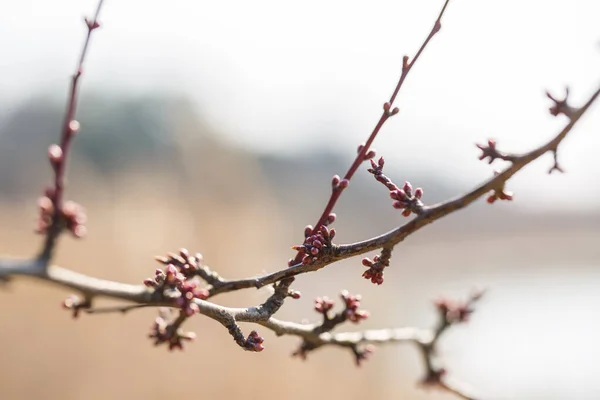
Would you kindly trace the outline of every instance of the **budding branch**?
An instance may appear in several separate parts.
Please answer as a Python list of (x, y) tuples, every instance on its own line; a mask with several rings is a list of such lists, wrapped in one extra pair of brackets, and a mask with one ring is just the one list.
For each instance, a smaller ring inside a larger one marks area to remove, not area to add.
[[(240, 347), (247, 351), (262, 352), (264, 339), (255, 330), (246, 336), (239, 327), (238, 322), (251, 322), (271, 330), (277, 335), (291, 335), (301, 337), (301, 345), (293, 354), (305, 359), (311, 351), (327, 346), (349, 349), (358, 365), (368, 357), (374, 344), (412, 343), (421, 351), (425, 368), (422, 384), (448, 391), (464, 399), (474, 399), (467, 389), (451, 380), (435, 360), (436, 346), (442, 334), (455, 324), (467, 321), (482, 293), (477, 291), (462, 303), (440, 298), (435, 304), (439, 319), (433, 328), (423, 329), (413, 327), (334, 333), (334, 329), (345, 323), (359, 323), (370, 315), (360, 308), (361, 298), (345, 292), (341, 294), (343, 309), (332, 314), (336, 302), (325, 297), (315, 299), (315, 310), (323, 317), (320, 323), (306, 324), (279, 320), (274, 317), (288, 297), (299, 298), (300, 293), (290, 288), (296, 276), (316, 271), (336, 262), (377, 250), (382, 251), (372, 259), (363, 257), (362, 265), (368, 268), (362, 276), (376, 284), (382, 284), (384, 271), (389, 265), (394, 247), (411, 234), (445, 216), (468, 206), (485, 195), (489, 204), (499, 200), (512, 200), (512, 193), (505, 191), (506, 182), (524, 167), (548, 152), (553, 153), (554, 163), (548, 172), (563, 171), (558, 162), (558, 147), (600, 94), (599, 87), (581, 107), (574, 107), (568, 103), (568, 91), (562, 101), (547, 93), (553, 104), (550, 108), (551, 115), (565, 115), (569, 121), (558, 134), (538, 148), (522, 154), (513, 154), (500, 151), (495, 140), (477, 146), (482, 152), (480, 160), (488, 159), (490, 164), (498, 159), (510, 163), (507, 167), (465, 194), (435, 205), (422, 204), (423, 188), (413, 189), (409, 181), (399, 187), (383, 173), (384, 157), (374, 161), (376, 154), (371, 145), (387, 120), (400, 112), (393, 104), (408, 74), (430, 41), (441, 28), (441, 20), (448, 5), (446, 0), (431, 30), (412, 60), (404, 56), (400, 77), (390, 98), (383, 106), (382, 115), (365, 143), (359, 146), (356, 157), (343, 178), (333, 176), (331, 195), (316, 225), (305, 227), (303, 244), (292, 247), (298, 252), (285, 268), (258, 277), (233, 280), (226, 279), (205, 265), (200, 254), (191, 255), (186, 249), (156, 259), (164, 267), (157, 269), (154, 276), (144, 280), (144, 286), (100, 279), (50, 264), (60, 234), (67, 230), (79, 238), (85, 234), (85, 214), (82, 207), (73, 202), (64, 202), (66, 168), (70, 147), (80, 127), (75, 118), (80, 77), (92, 34), (100, 26), (98, 19), (103, 4), (100, 0), (93, 19), (86, 20), (87, 34), (75, 73), (72, 77), (60, 144), (49, 147), (48, 156), (54, 173), (53, 186), (46, 188), (39, 203), (40, 215), (36, 231), (46, 236), (38, 256), (26, 259), (0, 258), (0, 280), (7, 282), (14, 277), (28, 277), (79, 292), (83, 298), (71, 297), (63, 303), (77, 317), (80, 313), (125, 312), (144, 307), (161, 307), (161, 311), (152, 328), (150, 336), (156, 344), (166, 343), (170, 349), (182, 348), (183, 341), (194, 339), (194, 334), (181, 330), (185, 321), (195, 314), (201, 314), (222, 324)], [(394, 208), (402, 210), (402, 216), (414, 218), (390, 232), (352, 244), (334, 244), (335, 230), (328, 227), (335, 221), (334, 206), (364, 161), (371, 163), (369, 171), (389, 192)], [(272, 286), (272, 294), (258, 306), (243, 308), (224, 307), (209, 300), (215, 296), (239, 290)], [(118, 299), (129, 303), (122, 306), (102, 308), (94, 307), (93, 300), (98, 297)]]

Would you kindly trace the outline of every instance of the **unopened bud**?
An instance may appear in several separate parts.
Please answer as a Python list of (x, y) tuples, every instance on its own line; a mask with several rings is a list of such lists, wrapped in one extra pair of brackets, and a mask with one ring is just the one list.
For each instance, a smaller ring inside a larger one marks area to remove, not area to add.
[(338, 175), (334, 175), (331, 182), (332, 188), (336, 188), (339, 184), (341, 179)]
[(75, 120), (71, 120), (69, 124), (69, 129), (71, 134), (74, 134), (78, 132), (80, 128), (80, 124), (79, 122)]
[(52, 144), (48, 149), (48, 157), (52, 164), (57, 164), (61, 162), (62, 162), (63, 152), (60, 146), (56, 144)]
[(333, 239), (335, 236), (336, 232), (335, 228), (332, 228), (329, 232), (330, 239)]
[(334, 213), (330, 213), (328, 217), (328, 223), (333, 223), (336, 219), (336, 214)]
[(409, 58), (406, 54), (403, 58), (403, 70), (406, 70), (409, 66)]
[(313, 231), (313, 226), (311, 225), (306, 225), (304, 233), (305, 237), (307, 237), (311, 235)]

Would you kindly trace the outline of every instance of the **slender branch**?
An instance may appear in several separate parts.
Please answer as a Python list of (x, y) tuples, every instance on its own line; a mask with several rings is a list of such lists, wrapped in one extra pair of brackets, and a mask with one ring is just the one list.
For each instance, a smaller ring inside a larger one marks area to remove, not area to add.
[[(87, 33), (75, 72), (72, 77), (59, 145), (52, 145), (49, 150), (49, 158), (54, 171), (54, 178), (53, 187), (46, 190), (44, 201), (48, 203), (42, 206), (42, 212), (51, 215), (42, 215), (38, 228), (38, 232), (46, 234), (44, 244), (38, 258), (49, 261), (58, 238), (64, 227), (66, 216), (67, 221), (70, 215), (74, 220), (78, 217), (81, 221), (74, 221), (69, 228), (75, 236), (82, 237), (85, 233), (81, 219), (85, 217), (79, 214), (79, 207), (73, 208), (74, 204), (65, 211), (63, 202), (65, 183), (65, 178), (68, 158), (73, 140), (79, 128), (79, 122), (75, 120), (76, 115), (80, 77), (83, 73), (83, 66), (87, 53), (93, 31), (100, 26), (98, 20), (104, 0), (99, 0), (94, 16), (92, 20), (86, 19)], [(65, 224), (69, 225), (69, 220)]]
[[(600, 93), (600, 86), (580, 109), (576, 111), (566, 126), (553, 138), (542, 146), (521, 155), (514, 155), (514, 162), (503, 171), (465, 194), (453, 199), (431, 206), (425, 207), (422, 213), (407, 223), (391, 231), (376, 237), (350, 244), (334, 245), (332, 254), (319, 258), (315, 263), (306, 265), (300, 264), (259, 277), (236, 280), (215, 279), (209, 288), (210, 296), (232, 291), (249, 288), (259, 288), (301, 274), (318, 270), (332, 263), (382, 248), (392, 247), (402, 241), (411, 234), (425, 226), (451, 213), (466, 207), (487, 193), (501, 186), (524, 167), (548, 152), (556, 152), (560, 144), (598, 97)], [(32, 276), (89, 294), (147, 303), (149, 294), (148, 289), (140, 285), (131, 285), (92, 278), (63, 268), (54, 266), (44, 269), (43, 262), (36, 260), (20, 260), (0, 259), (0, 277), (8, 278), (14, 275)]]
[(116, 313), (120, 313), (124, 314), (130, 311), (142, 308), (147, 308), (153, 306), (150, 304), (136, 304), (132, 305), (126, 305), (122, 306), (106, 307), (91, 308), (84, 310), (88, 314), (97, 314)]
[[(383, 106), (383, 112), (372, 132), (365, 143), (359, 147), (356, 157), (344, 176), (342, 181), (336, 176), (332, 185), (332, 190), (331, 195), (318, 221), (312, 230), (312, 234), (317, 233), (323, 227), (327, 225), (331, 214), (337, 202), (345, 188), (347, 188), (350, 181), (362, 163), (366, 160), (373, 157), (375, 153), (370, 151), (370, 147), (383, 126), (388, 119), (399, 112), (398, 108), (392, 108), (399, 92), (402, 87), (405, 80), (413, 66), (435, 34), (441, 29), (441, 20), (450, 0), (445, 0), (444, 4), (430, 32), (416, 53), (412, 61), (409, 62), (409, 56), (403, 56), (403, 63), (400, 77), (390, 98)], [(299, 251), (294, 260), (294, 265), (302, 260), (303, 254)]]
[[(375, 344), (412, 343), (417, 345), (424, 354), (428, 378), (436, 371), (433, 361), (435, 345), (445, 331), (458, 320), (447, 321), (445, 315), (434, 329), (404, 328), (369, 330), (357, 332), (330, 333), (332, 329), (347, 319), (341, 313), (324, 322), (312, 324), (304, 324), (280, 320), (272, 316), (281, 306), (286, 295), (285, 291), (276, 287), (275, 291), (262, 305), (246, 308), (235, 308), (218, 305), (209, 301), (198, 299), (192, 301), (198, 306), (198, 313), (217, 321), (227, 329), (239, 346), (246, 350), (255, 351), (262, 350), (262, 339), (254, 331), (246, 338), (238, 325), (239, 322), (255, 323), (271, 330), (278, 336), (288, 335), (301, 337), (308, 344), (311, 351), (326, 346), (331, 346), (350, 349), (355, 353), (358, 345)], [(91, 277), (56, 266), (45, 268), (39, 260), (14, 260), (0, 259), (0, 276), (25, 276), (51, 283), (55, 285), (80, 291), (86, 299), (86, 306), (82, 309), (89, 314), (116, 312), (122, 313), (135, 309), (146, 307), (174, 307), (177, 295), (165, 296), (157, 296), (152, 290), (141, 285), (130, 285)], [(91, 309), (91, 299), (96, 296), (118, 299), (136, 303), (132, 305)], [(174, 322), (163, 327), (165, 331), (170, 331), (171, 335), (178, 330), (187, 317), (181, 312)], [(181, 345), (181, 339), (190, 339), (189, 333), (180, 333), (173, 342), (173, 347)], [(441, 378), (435, 385), (449, 391), (450, 386)], [(171, 340), (172, 336), (166, 336), (164, 340)], [(468, 399), (472, 397), (462, 397)]]

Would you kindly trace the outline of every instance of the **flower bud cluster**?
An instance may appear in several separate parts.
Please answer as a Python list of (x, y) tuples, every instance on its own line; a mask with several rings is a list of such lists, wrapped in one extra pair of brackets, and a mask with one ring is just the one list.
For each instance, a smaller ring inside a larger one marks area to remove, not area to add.
[[(512, 201), (513, 199), (513, 193), (505, 190), (505, 182), (503, 182), (497, 189), (493, 190), (491, 194), (488, 196), (486, 200), (489, 204), (493, 204), (496, 200), (503, 200)], [(498, 171), (494, 171), (495, 176), (496, 175), (500, 175)]]
[(356, 366), (360, 367), (364, 361), (367, 361), (375, 351), (375, 346), (370, 344), (361, 349), (360, 350), (357, 346), (353, 351), (355, 358)]
[(495, 159), (499, 158), (499, 153), (496, 147), (496, 141), (492, 139), (489, 139), (486, 145), (476, 144), (476, 145), (483, 153), (479, 156), (479, 160), (484, 160), (489, 157), (488, 164), (492, 164)]
[[(80, 238), (86, 235), (87, 231), (85, 224), (87, 220), (86, 213), (82, 206), (72, 201), (66, 201), (61, 207), (58, 217), (65, 228), (76, 238)], [(55, 217), (55, 188), (48, 187), (45, 191), (45, 194), (38, 201), (39, 215), (35, 231), (41, 234), (45, 234), (52, 225)]]
[(251, 331), (251, 332), (246, 339), (244, 347), (246, 350), (256, 352), (260, 352), (265, 349), (264, 348), (263, 344), (264, 340), (264, 338), (260, 336), (256, 330)]
[(384, 280), (384, 269), (389, 266), (390, 262), (391, 254), (391, 250), (387, 249), (383, 249), (380, 255), (374, 256), (372, 260), (368, 257), (362, 258), (362, 265), (369, 268), (361, 275), (366, 279), (370, 280), (373, 284), (381, 285)]
[[(328, 218), (327, 223), (319, 228), (318, 232), (313, 232), (313, 227), (310, 225), (305, 228), (305, 239), (302, 245), (296, 245), (291, 248), (297, 251), (302, 255), (301, 262), (305, 265), (310, 264), (318, 260), (322, 256), (328, 253), (328, 252), (332, 247), (332, 240), (335, 236), (336, 233), (335, 228), (329, 229), (327, 226), (335, 221), (336, 215), (332, 212)], [(287, 265), (292, 266), (294, 263), (294, 259), (290, 259)]]
[(341, 297), (345, 304), (345, 308), (344, 313), (346, 319), (354, 323), (358, 323), (363, 320), (369, 318), (369, 312), (364, 310), (359, 309), (362, 297), (359, 295), (351, 295), (348, 291), (344, 290), (341, 294)]
[(423, 209), (423, 205), (420, 199), (423, 197), (423, 188), (418, 188), (413, 190), (413, 188), (410, 182), (405, 182), (402, 188), (398, 188), (388, 177), (383, 174), (383, 169), (385, 162), (383, 157), (380, 157), (377, 162), (370, 160), (371, 166), (368, 170), (375, 178), (379, 182), (386, 186), (390, 192), (391, 199), (394, 200), (393, 207), (402, 211), (402, 215), (406, 217), (410, 216), (413, 213), (421, 213)]
[(146, 278), (143, 282), (145, 285), (163, 293), (167, 290), (174, 290), (178, 291), (180, 295), (175, 299), (175, 305), (184, 312), (186, 316), (191, 316), (199, 311), (198, 306), (193, 299), (199, 299), (206, 300), (209, 296), (209, 291), (203, 288), (199, 288), (199, 283), (194, 278), (202, 259), (200, 253), (195, 256), (190, 256), (186, 249), (181, 249), (179, 254), (171, 253), (164, 257), (156, 257), (157, 261), (162, 264), (167, 264), (165, 269), (156, 269), (154, 278)]
[(169, 350), (180, 349), (178, 350), (183, 350), (183, 341), (191, 341), (196, 338), (196, 334), (193, 332), (184, 332), (180, 329), (178, 327), (176, 323), (169, 324), (162, 316), (158, 316), (151, 328), (151, 333), (149, 334), (149, 338), (154, 339), (154, 344), (157, 346), (164, 343), (168, 345)]
[(471, 295), (467, 301), (454, 300), (446, 297), (439, 297), (434, 303), (436, 308), (445, 322), (449, 325), (457, 323), (467, 322), (474, 311), (473, 304), (483, 296), (484, 292), (483, 290), (475, 290)]

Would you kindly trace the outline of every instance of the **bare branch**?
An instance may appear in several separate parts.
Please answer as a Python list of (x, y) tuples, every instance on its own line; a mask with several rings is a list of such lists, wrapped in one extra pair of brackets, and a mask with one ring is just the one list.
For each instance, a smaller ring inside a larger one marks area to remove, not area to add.
[[(400, 77), (390, 98), (383, 106), (382, 114), (366, 142), (359, 146), (356, 157), (343, 178), (333, 176), (330, 197), (315, 226), (306, 226), (304, 244), (292, 247), (298, 252), (285, 269), (254, 278), (228, 280), (204, 264), (200, 253), (192, 255), (185, 249), (156, 258), (161, 265), (152, 277), (144, 280), (144, 285), (134, 285), (91, 277), (59, 266), (49, 265), (58, 238), (65, 228), (78, 238), (85, 234), (85, 215), (82, 207), (73, 202), (64, 202), (65, 179), (68, 157), (79, 123), (75, 120), (80, 79), (92, 32), (99, 27), (98, 17), (104, 1), (99, 1), (93, 20), (86, 20), (87, 34), (71, 85), (59, 144), (50, 146), (48, 157), (54, 173), (53, 186), (46, 189), (39, 202), (40, 212), (37, 231), (46, 235), (43, 247), (37, 258), (19, 260), (0, 257), (0, 281), (5, 282), (14, 277), (26, 277), (77, 291), (83, 299), (73, 296), (64, 301), (64, 305), (77, 317), (83, 312), (90, 314), (117, 312), (123, 313), (143, 307), (160, 307), (160, 312), (149, 335), (156, 345), (165, 344), (171, 349), (182, 349), (184, 341), (194, 340), (195, 335), (182, 329), (184, 322), (195, 314), (201, 314), (218, 322), (225, 327), (238, 346), (247, 351), (262, 352), (264, 339), (254, 329), (246, 336), (239, 326), (240, 322), (258, 324), (273, 331), (277, 335), (298, 336), (303, 341), (294, 355), (306, 358), (310, 352), (326, 346), (339, 347), (350, 351), (358, 365), (370, 355), (374, 344), (410, 343), (415, 345), (422, 355), (425, 373), (421, 383), (425, 386), (444, 390), (464, 399), (475, 400), (469, 391), (450, 379), (435, 357), (437, 344), (444, 333), (453, 325), (467, 321), (482, 293), (477, 291), (465, 302), (456, 302), (443, 298), (435, 303), (439, 319), (433, 328), (423, 329), (414, 327), (335, 333), (339, 326), (349, 322), (358, 323), (370, 315), (359, 307), (361, 298), (342, 291), (343, 310), (332, 314), (334, 302), (325, 297), (315, 299), (315, 309), (323, 318), (319, 323), (303, 324), (274, 318), (287, 297), (300, 298), (300, 293), (289, 288), (296, 276), (319, 270), (335, 262), (376, 250), (382, 250), (376, 257), (363, 259), (362, 264), (369, 269), (362, 276), (376, 284), (383, 284), (383, 270), (389, 266), (393, 248), (411, 234), (442, 217), (466, 207), (488, 193), (489, 204), (499, 200), (511, 200), (513, 195), (504, 190), (507, 181), (528, 164), (549, 152), (553, 153), (554, 163), (549, 172), (562, 169), (558, 162), (558, 147), (600, 94), (600, 87), (581, 108), (572, 107), (568, 101), (569, 89), (562, 100), (546, 94), (554, 102), (550, 110), (552, 115), (565, 115), (570, 121), (556, 136), (542, 146), (523, 154), (513, 154), (499, 151), (495, 140), (489, 140), (486, 145), (477, 145), (482, 152), (480, 159), (502, 160), (511, 164), (466, 194), (438, 204), (427, 206), (421, 201), (423, 188), (414, 189), (408, 181), (401, 188), (383, 174), (384, 158), (374, 159), (377, 153), (370, 147), (387, 120), (400, 112), (393, 105), (408, 74), (430, 41), (441, 28), (441, 20), (450, 1), (446, 0), (432, 28), (412, 60), (404, 56)], [(334, 207), (362, 163), (368, 159), (371, 165), (369, 172), (388, 189), (394, 206), (406, 217), (415, 216), (412, 220), (383, 235), (350, 244), (334, 245), (335, 230), (327, 227), (335, 221)], [(254, 307), (236, 308), (222, 306), (208, 300), (216, 295), (249, 288), (260, 288), (268, 285), (273, 291), (264, 302)], [(121, 300), (131, 304), (110, 307), (95, 307), (93, 301), (102, 297)]]
[(80, 127), (79, 122), (75, 119), (78, 99), (78, 93), (80, 78), (83, 73), (83, 66), (93, 31), (100, 27), (98, 20), (104, 0), (99, 0), (93, 19), (85, 19), (87, 33), (75, 72), (72, 77), (65, 116), (59, 145), (51, 145), (48, 152), (50, 162), (54, 172), (54, 179), (53, 186), (46, 188), (44, 196), (39, 200), (40, 216), (36, 229), (37, 233), (44, 233), (46, 236), (43, 247), (39, 255), (39, 259), (48, 262), (51, 258), (57, 239), (65, 227), (76, 237), (82, 237), (86, 234), (85, 223), (86, 217), (82, 207), (73, 202), (63, 203), (65, 184), (65, 178), (68, 158), (73, 140)]
[(334, 221), (336, 216), (332, 212), (344, 189), (348, 187), (350, 181), (362, 163), (367, 160), (372, 159), (376, 154), (374, 150), (371, 150), (371, 146), (376, 137), (387, 120), (399, 112), (399, 108), (393, 106), (397, 96), (404, 82), (410, 71), (430, 41), (441, 28), (441, 20), (450, 1), (446, 0), (431, 30), (412, 60), (410, 62), (408, 56), (404, 56), (401, 73), (400, 77), (393, 92), (388, 101), (383, 106), (383, 111), (375, 127), (366, 142), (358, 147), (356, 158), (342, 179), (337, 175), (333, 177), (331, 195), (319, 219), (314, 227), (308, 225), (305, 231), (305, 244), (311, 243), (303, 249), (301, 245), (297, 247), (298, 252), (295, 258), (289, 262), (290, 266), (295, 265), (302, 261), (304, 264), (316, 262), (318, 258), (316, 253), (311, 253), (313, 240), (312, 237), (317, 236), (321, 233), (326, 235), (328, 225)]

